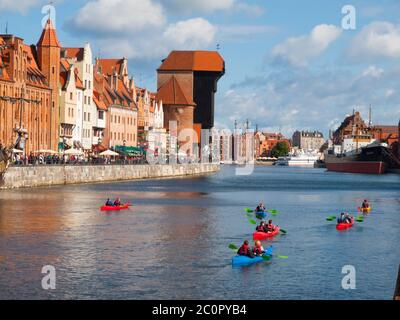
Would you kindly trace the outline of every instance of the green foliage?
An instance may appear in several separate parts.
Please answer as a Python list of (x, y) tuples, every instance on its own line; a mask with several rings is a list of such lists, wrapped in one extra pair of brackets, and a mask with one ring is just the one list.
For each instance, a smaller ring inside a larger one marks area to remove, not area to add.
[(284, 156), (287, 156), (290, 150), (289, 149), (289, 145), (288, 147), (287, 143), (281, 141), (276, 144), (271, 151), (271, 156), (276, 158)]

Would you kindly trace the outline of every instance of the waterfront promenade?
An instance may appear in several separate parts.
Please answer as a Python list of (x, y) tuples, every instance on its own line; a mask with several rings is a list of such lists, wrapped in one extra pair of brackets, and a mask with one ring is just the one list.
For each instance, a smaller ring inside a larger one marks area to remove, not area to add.
[(208, 174), (219, 171), (219, 164), (205, 163), (196, 163), (192, 164), (138, 165), (121, 164), (103, 165), (54, 165), (32, 166), (13, 166), (8, 169), (4, 176), (4, 180), (0, 188), (2, 189), (25, 188), (61, 185), (89, 183), (114, 182), (141, 179), (152, 179), (185, 176), (194, 176)]

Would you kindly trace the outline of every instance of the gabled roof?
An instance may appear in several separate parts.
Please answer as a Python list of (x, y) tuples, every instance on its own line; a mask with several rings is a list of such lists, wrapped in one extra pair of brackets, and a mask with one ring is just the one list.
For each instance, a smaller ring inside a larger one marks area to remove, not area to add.
[(83, 60), (84, 52), (84, 48), (63, 48), (62, 50), (65, 58), (71, 59), (76, 57), (77, 61), (81, 61)]
[(96, 105), (99, 110), (107, 111), (107, 107), (106, 105), (100, 97), (99, 93), (96, 91), (94, 91), (93, 94), (93, 101), (94, 101)]
[[(71, 65), (65, 58), (61, 58), (63, 59), (60, 59), (61, 70), (59, 79), (60, 79), (61, 88), (64, 88), (68, 80), (68, 75), (70, 71)], [(75, 67), (74, 71), (75, 83), (75, 87), (78, 89), (84, 90), (85, 88), (79, 76), (79, 71)]]
[(52, 19), (48, 19), (42, 33), (40, 38), (37, 44), (38, 47), (42, 46), (43, 47), (57, 47), (61, 48), (61, 45), (59, 41), (57, 36), (56, 31), (51, 20)]
[(166, 59), (162, 63), (158, 70), (161, 71), (201, 71), (220, 72), (224, 72), (225, 68), (225, 64), (223, 59), (219, 53), (215, 51), (172, 51)]
[(120, 73), (123, 61), (123, 59), (97, 59), (97, 62), (99, 66), (101, 69), (101, 73), (105, 75), (113, 75), (116, 73), (115, 72), (119, 75)]
[(186, 97), (178, 81), (174, 75), (157, 91), (157, 100), (162, 100), (164, 105), (178, 105), (195, 106), (196, 104), (191, 100)]

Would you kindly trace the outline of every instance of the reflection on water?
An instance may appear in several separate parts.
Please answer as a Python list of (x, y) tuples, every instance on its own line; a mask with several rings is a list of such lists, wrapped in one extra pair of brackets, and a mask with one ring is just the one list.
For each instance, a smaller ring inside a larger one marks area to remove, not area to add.
[[(7, 191), (0, 191), (0, 298), (108, 299), (162, 298), (169, 299), (222, 299), (391, 299), (400, 255), (399, 241), (400, 213), (399, 193), (400, 179), (399, 175), (373, 176), (346, 175), (326, 173), (322, 170), (260, 167), (252, 176), (235, 176), (233, 167), (226, 167), (217, 175), (189, 179), (159, 180)], [(273, 220), (288, 231), (288, 235), (264, 242), (264, 246), (274, 245), (275, 252), (289, 256), (288, 260), (274, 259), (270, 262), (243, 268), (232, 268), (230, 261), (233, 254), (226, 246), (232, 242), (238, 245), (245, 239), (250, 239), (254, 228), (245, 217), (243, 208), (256, 205), (260, 201), (265, 201), (268, 207), (281, 211)], [(326, 222), (326, 216), (346, 210), (354, 213), (364, 197), (373, 203), (374, 212), (348, 232), (337, 233), (334, 223)], [(345, 264), (353, 264), (357, 269), (357, 290), (351, 292), (340, 290), (341, 268)], [(40, 286), (42, 265), (53, 264), (57, 271), (57, 289), (51, 292), (42, 290)], [(108, 197), (113, 198), (119, 197), (134, 204), (132, 209), (118, 212), (102, 212), (98, 209)]]

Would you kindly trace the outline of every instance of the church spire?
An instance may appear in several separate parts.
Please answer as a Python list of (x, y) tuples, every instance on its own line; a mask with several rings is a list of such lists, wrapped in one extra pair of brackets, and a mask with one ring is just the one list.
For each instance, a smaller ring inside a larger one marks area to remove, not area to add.
[(38, 47), (57, 47), (61, 48), (61, 45), (58, 39), (55, 28), (50, 18), (47, 21), (40, 38), (37, 44)]

